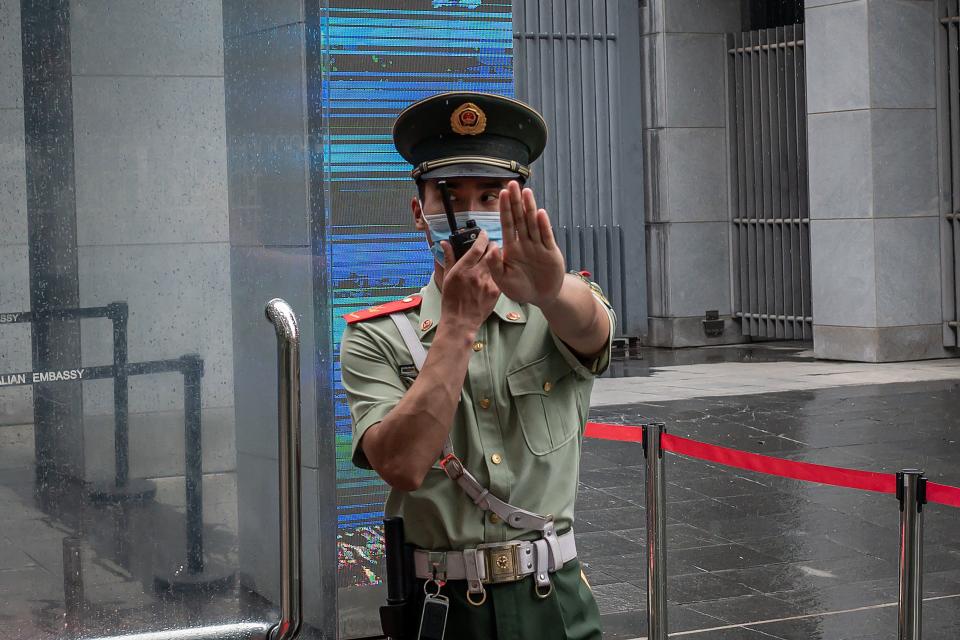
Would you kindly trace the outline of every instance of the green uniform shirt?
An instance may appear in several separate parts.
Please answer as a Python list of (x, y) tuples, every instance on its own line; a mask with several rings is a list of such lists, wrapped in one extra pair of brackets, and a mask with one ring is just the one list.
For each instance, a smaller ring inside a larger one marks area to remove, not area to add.
[[(533, 305), (519, 304), (501, 295), (493, 313), (478, 330), (450, 438), (457, 455), (480, 483), (501, 500), (542, 515), (553, 514), (559, 532), (573, 525), (582, 437), (594, 378), (605, 370), (609, 362), (615, 315), (597, 288), (594, 292), (607, 308), (612, 326), (607, 347), (592, 363), (585, 364), (552, 333), (542, 312)], [(349, 325), (341, 343), (341, 371), (353, 422), (353, 463), (360, 467), (371, 468), (358, 444), (365, 430), (382, 420), (399, 401), (416, 375), (412, 358), (392, 320), (385, 316)], [(513, 528), (476, 506), (435, 462), (418, 490), (410, 492), (391, 490), (385, 508), (386, 515), (403, 517), (407, 542), (428, 550), (469, 549), (477, 544), (539, 537), (537, 532), (525, 532)], [(441, 294), (433, 279), (421, 291), (422, 305), (405, 313), (428, 350), (441, 317)]]

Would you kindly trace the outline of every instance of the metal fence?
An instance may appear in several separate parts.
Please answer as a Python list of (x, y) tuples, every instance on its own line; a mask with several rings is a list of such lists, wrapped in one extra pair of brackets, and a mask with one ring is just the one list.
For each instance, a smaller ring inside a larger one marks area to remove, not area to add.
[(944, 279), (944, 318), (945, 324), (944, 341), (947, 346), (957, 346), (960, 342), (960, 251), (960, 7), (957, 0), (942, 0), (938, 4), (940, 26), (938, 54), (939, 134), (941, 173), (941, 209), (944, 220)]
[[(513, 3), (515, 88), (517, 97), (540, 110), (549, 126), (549, 142), (542, 159), (536, 163), (530, 185), (551, 217), (570, 269), (591, 270), (617, 307), (619, 336), (638, 336), (646, 333), (646, 291), (643, 200), (642, 193), (642, 124), (639, 117), (639, 20), (636, 0), (520, 0)], [(619, 251), (621, 237), (630, 239), (630, 252)]]
[(806, 122), (803, 24), (728, 35), (728, 142), (730, 174), (730, 202), (733, 231), (731, 235), (733, 300), (735, 316), (741, 319), (743, 335), (782, 339), (811, 339), (812, 333)]

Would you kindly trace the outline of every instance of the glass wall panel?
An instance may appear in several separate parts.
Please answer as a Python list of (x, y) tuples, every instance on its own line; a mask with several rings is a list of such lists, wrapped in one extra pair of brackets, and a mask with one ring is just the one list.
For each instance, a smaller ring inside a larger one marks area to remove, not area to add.
[[(105, 0), (1, 1), (0, 6), (0, 513), (0, 638), (87, 637), (275, 618), (274, 606), (248, 592), (238, 579), (238, 503), (246, 498), (238, 484), (235, 418), (234, 320), (225, 128), (223, 12), (220, 1), (113, 2)], [(263, 327), (269, 349), (274, 344), (260, 303), (244, 310)], [(276, 449), (275, 418), (261, 426)], [(263, 365), (275, 377), (273, 360)]]
[(377, 633), (382, 565), (381, 518), (385, 487), (374, 475), (353, 468), (349, 460), (350, 427), (336, 360), (343, 314), (404, 295), (426, 283), (432, 264), (421, 237), (413, 232), (409, 203), (415, 192), (406, 166), (391, 145), (390, 127), (398, 111), (417, 99), (443, 90), (470, 89), (513, 95), (511, 3), (491, 0), (260, 2), (249, 0), (182, 0), (118, 3), (105, 0), (0, 1), (0, 508), (5, 517), (0, 532), (0, 638), (91, 637), (248, 621), (266, 623), (277, 617), (278, 584), (275, 337), (262, 312), (267, 299), (280, 295), (292, 304), (302, 322), (304, 573), (308, 637), (359, 637)]

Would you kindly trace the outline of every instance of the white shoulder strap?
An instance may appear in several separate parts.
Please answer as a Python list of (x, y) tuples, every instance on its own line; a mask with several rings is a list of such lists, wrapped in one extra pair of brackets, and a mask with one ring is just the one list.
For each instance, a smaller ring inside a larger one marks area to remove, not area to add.
[(415, 329), (403, 312), (397, 312), (390, 315), (414, 361), (414, 364), (418, 371), (421, 370), (426, 359), (426, 351), (417, 334)]

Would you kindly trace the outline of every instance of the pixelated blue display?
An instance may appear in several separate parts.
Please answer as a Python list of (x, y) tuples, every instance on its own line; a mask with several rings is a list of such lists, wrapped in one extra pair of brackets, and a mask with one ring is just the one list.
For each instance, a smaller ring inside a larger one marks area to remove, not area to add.
[[(513, 96), (511, 2), (487, 0), (379, 1), (331, 0), (324, 14), (325, 87), (323, 108), (329, 125), (328, 146), (325, 153), (328, 187), (329, 244), (333, 311), (333, 341), (337, 354), (345, 325), (341, 315), (414, 293), (429, 280), (433, 261), (422, 235), (413, 230), (410, 200), (415, 194), (409, 166), (394, 150), (390, 133), (395, 116), (413, 101), (447, 90), (475, 90)], [(354, 468), (350, 460), (351, 425), (337, 361), (334, 365), (336, 419), (340, 585), (376, 583), (381, 548), (377, 526), (381, 523), (385, 486), (373, 473)]]

